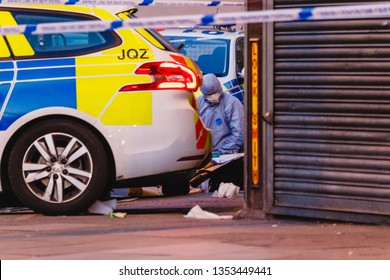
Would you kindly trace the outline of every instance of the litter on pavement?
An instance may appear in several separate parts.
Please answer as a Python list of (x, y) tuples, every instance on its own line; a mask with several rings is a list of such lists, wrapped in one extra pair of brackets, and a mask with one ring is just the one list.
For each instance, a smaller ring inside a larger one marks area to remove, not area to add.
[(213, 197), (226, 198), (232, 198), (238, 195), (240, 188), (232, 183), (226, 183), (222, 182), (219, 186), (218, 190), (215, 191), (212, 195)]
[(222, 215), (222, 216), (206, 211), (204, 211), (199, 205), (195, 205), (187, 214), (188, 215), (184, 215), (185, 218), (205, 219), (233, 219), (233, 216), (231, 215)]
[(117, 204), (117, 200), (115, 199), (110, 199), (112, 200), (102, 201), (97, 201), (88, 208), (88, 213), (95, 214), (107, 215), (110, 217), (124, 218), (126, 215), (126, 213), (116, 212), (114, 212), (115, 207), (116, 209)]
[(100, 201), (98, 200), (88, 208), (88, 212), (92, 214), (100, 214), (107, 215), (111, 213), (116, 207), (116, 203), (117, 203), (116, 199), (113, 199), (105, 201)]

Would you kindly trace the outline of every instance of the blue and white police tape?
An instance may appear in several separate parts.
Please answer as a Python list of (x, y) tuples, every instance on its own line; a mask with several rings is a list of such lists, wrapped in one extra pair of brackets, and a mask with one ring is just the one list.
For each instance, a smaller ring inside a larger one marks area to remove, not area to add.
[(21, 34), (44, 34), (57, 33), (78, 32), (105, 31), (124, 28), (165, 28), (181, 26), (214, 25), (243, 24), (265, 22), (275, 22), (305, 20), (344, 19), (357, 18), (386, 17), (390, 16), (390, 3), (388, 4), (366, 5), (356, 5), (325, 7), (311, 8), (285, 9), (226, 13), (212, 14), (192, 15), (138, 18), (123, 21), (119, 20), (113, 21), (91, 21), (56, 23), (45, 23), (33, 25), (5, 26), (0, 27), (0, 35)]
[(0, 0), (0, 4), (35, 4), (58, 5), (122, 5), (145, 6), (244, 6), (243, 2), (232, 2), (224, 1), (226, 2), (216, 1), (199, 1), (185, 0), (181, 1), (175, 0), (160, 0), (162, 1), (154, 0), (96, 0)]

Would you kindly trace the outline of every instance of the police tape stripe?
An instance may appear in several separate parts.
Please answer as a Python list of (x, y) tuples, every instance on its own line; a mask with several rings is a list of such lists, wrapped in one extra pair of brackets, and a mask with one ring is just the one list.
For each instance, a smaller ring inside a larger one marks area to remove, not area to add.
[(388, 4), (366, 5), (355, 5), (327, 7), (290, 9), (237, 12), (212, 14), (174, 16), (138, 18), (122, 21), (90, 21), (59, 23), (45, 23), (34, 25), (4, 26), (0, 28), (0, 35), (21, 34), (44, 34), (74, 32), (103, 31), (124, 28), (165, 28), (181, 26), (214, 25), (242, 24), (264, 22), (280, 22), (285, 21), (308, 20), (341, 19), (378, 17), (386, 17), (390, 16), (390, 3)]
[(244, 6), (243, 2), (232, 2), (210, 1), (189, 1), (167, 0), (160, 0), (162, 1), (154, 0), (96, 0), (0, 0), (0, 4), (36, 4), (59, 5), (122, 5), (145, 6)]

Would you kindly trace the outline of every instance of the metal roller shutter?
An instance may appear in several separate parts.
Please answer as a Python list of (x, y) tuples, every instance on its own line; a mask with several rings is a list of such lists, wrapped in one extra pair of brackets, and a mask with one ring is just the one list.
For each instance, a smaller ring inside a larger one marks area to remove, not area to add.
[[(329, 20), (325, 21), (288, 22), (273, 24), (273, 99), (274, 112), (272, 145), (273, 153), (273, 206), (340, 211), (371, 214), (390, 215), (390, 19)], [(377, 1), (273, 0), (273, 9), (327, 6), (349, 4), (367, 4), (384, 1)]]

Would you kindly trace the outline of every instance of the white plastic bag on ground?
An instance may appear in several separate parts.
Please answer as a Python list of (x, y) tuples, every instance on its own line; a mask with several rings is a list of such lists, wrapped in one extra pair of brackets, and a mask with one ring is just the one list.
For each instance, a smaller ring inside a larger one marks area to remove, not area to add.
[(195, 205), (187, 214), (188, 215), (184, 215), (185, 218), (207, 219), (231, 219), (234, 217), (230, 215), (220, 216), (216, 214), (206, 211), (204, 211), (199, 205)]
[(212, 196), (214, 197), (225, 198), (231, 198), (237, 196), (239, 192), (240, 188), (232, 183), (226, 183), (222, 182), (219, 187), (217, 191), (214, 192)]
[(104, 201), (97, 201), (88, 208), (88, 212), (94, 214), (100, 214), (107, 215), (111, 213), (115, 209), (117, 204), (117, 200), (115, 199), (110, 199), (112, 200)]

